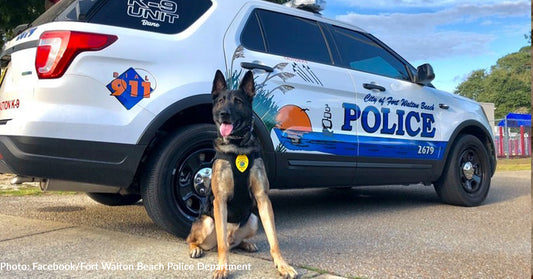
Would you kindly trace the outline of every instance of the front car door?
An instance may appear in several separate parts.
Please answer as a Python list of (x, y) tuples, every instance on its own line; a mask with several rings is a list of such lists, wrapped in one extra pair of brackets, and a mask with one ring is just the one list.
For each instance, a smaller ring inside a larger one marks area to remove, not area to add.
[(432, 89), (412, 82), (414, 69), (408, 63), (379, 41), (367, 34), (332, 25), (331, 31), (341, 58), (340, 64), (349, 69), (355, 84), (356, 102), (344, 104), (345, 118), (341, 129), (345, 131), (355, 131), (358, 136), (356, 183), (361, 184), (407, 183), (430, 182), (433, 173), (432, 169), (442, 160), (446, 144), (441, 138), (439, 113), (437, 101)]

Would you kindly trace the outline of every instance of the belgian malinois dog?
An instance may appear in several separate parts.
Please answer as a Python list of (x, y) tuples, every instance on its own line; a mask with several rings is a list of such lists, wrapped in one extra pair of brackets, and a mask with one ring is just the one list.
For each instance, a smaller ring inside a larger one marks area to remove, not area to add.
[(281, 255), (275, 228), (273, 209), (268, 196), (269, 184), (263, 160), (260, 156), (260, 147), (253, 135), (253, 117), (252, 102), (255, 95), (255, 86), (252, 72), (248, 71), (245, 75), (238, 90), (228, 90), (226, 81), (223, 73), (217, 70), (212, 88), (213, 106), (213, 118), (218, 130), (218, 137), (214, 143), (216, 155), (212, 170), (211, 189), (208, 195), (207, 204), (203, 207), (201, 216), (194, 222), (187, 240), (189, 247), (190, 258), (198, 258), (204, 255), (204, 250), (210, 250), (218, 245), (218, 266), (212, 277), (218, 279), (228, 277), (228, 253), (230, 249), (236, 247), (251, 252), (257, 251), (257, 247), (246, 240), (255, 235), (258, 227), (258, 218), (253, 212), (256, 206), (271, 249), (271, 254), (279, 274), (285, 278), (296, 278), (298, 275), (294, 268), (287, 264)]

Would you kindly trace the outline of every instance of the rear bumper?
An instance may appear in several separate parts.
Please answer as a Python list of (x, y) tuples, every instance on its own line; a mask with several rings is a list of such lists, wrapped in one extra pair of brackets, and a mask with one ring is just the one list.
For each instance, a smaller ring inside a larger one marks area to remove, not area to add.
[(145, 145), (135, 145), (72, 140), (15, 136), (0, 136), (0, 173), (11, 173), (24, 176), (79, 182), (125, 188), (129, 187), (132, 183), (140, 161), (146, 147)]

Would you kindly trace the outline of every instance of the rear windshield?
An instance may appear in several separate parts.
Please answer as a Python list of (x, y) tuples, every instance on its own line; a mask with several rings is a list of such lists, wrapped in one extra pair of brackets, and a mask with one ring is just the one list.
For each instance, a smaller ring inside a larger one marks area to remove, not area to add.
[(31, 24), (34, 26), (55, 21), (80, 21), (135, 29), (168, 34), (174, 34), (182, 32), (189, 27), (209, 9), (212, 5), (211, 0), (62, 0), (46, 12)]

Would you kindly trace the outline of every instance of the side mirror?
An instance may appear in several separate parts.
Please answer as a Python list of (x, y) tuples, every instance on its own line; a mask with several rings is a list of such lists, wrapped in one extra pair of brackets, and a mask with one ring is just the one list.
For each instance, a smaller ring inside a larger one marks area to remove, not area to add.
[(431, 65), (426, 63), (418, 67), (417, 70), (416, 83), (423, 85), (428, 85), (434, 80), (435, 76), (435, 74)]

